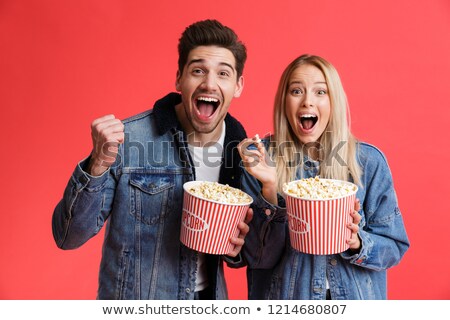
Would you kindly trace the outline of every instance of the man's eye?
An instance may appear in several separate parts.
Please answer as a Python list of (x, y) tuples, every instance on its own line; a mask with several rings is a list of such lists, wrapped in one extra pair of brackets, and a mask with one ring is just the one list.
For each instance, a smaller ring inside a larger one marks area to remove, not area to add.
[(192, 73), (193, 72), (195, 74), (202, 74), (203, 72), (203, 70), (199, 69), (193, 69)]
[(225, 77), (229, 77), (231, 75), (229, 73), (225, 71), (222, 71), (218, 74), (221, 76)]

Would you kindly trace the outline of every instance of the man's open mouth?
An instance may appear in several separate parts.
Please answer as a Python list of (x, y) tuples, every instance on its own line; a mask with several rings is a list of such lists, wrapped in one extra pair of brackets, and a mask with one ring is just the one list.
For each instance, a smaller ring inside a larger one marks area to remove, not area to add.
[(304, 114), (299, 117), (300, 123), (303, 129), (308, 130), (312, 129), (314, 127), (318, 120), (318, 118), (316, 115), (312, 114)]
[(195, 105), (200, 115), (205, 118), (210, 117), (214, 114), (218, 107), (220, 103), (219, 99), (208, 97), (204, 97), (200, 96), (195, 99)]

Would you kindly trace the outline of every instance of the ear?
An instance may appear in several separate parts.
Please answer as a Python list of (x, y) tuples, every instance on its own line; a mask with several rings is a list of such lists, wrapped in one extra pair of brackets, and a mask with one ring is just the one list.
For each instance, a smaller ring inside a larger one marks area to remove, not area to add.
[(176, 76), (176, 80), (175, 87), (176, 85), (176, 89), (179, 93), (181, 90), (181, 86), (180, 81), (181, 75), (179, 70), (178, 69)]
[(240, 96), (244, 87), (244, 77), (242, 76), (240, 76), (237, 82), (237, 83), (234, 95), (235, 98), (241, 97)]

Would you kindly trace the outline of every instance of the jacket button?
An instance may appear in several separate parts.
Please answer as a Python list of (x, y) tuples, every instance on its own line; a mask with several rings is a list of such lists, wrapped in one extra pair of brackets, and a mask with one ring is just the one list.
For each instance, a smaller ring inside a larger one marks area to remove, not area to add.
[(335, 259), (331, 259), (330, 263), (332, 266), (336, 266), (337, 264), (337, 260)]
[(190, 293), (191, 292), (190, 288), (187, 288), (185, 289), (186, 293)]

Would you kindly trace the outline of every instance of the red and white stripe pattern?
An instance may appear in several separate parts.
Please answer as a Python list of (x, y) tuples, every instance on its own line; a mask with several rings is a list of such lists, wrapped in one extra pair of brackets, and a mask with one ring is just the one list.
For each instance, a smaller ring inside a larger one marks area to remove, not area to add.
[(234, 245), (230, 241), (230, 237), (236, 237), (240, 234), (237, 226), (239, 222), (244, 220), (249, 205), (233, 204), (223, 204), (199, 198), (190, 194), (185, 191), (183, 205), (182, 221), (180, 239), (183, 244), (192, 249), (203, 253), (214, 254), (226, 254), (230, 252), (234, 249)]
[(350, 213), (354, 208), (356, 193), (339, 199), (321, 200), (311, 200), (301, 199), (289, 196), (286, 196), (288, 217), (290, 241), (293, 248), (301, 252), (312, 254), (323, 255), (333, 254), (342, 252), (350, 248), (346, 242), (351, 237), (351, 231), (346, 225), (352, 221)]

